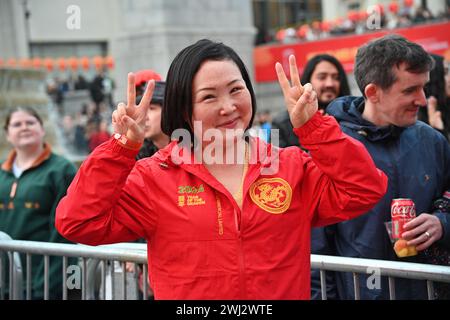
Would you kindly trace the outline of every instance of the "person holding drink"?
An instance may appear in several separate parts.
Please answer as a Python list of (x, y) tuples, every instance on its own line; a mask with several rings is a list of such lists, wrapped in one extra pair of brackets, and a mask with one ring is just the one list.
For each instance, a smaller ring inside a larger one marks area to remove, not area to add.
[[(432, 57), (420, 46), (397, 35), (388, 35), (365, 44), (358, 50), (355, 66), (355, 77), (363, 96), (338, 98), (330, 104), (326, 111), (337, 119), (345, 133), (362, 142), (370, 153), (378, 168), (382, 169), (389, 177), (388, 191), (381, 201), (372, 209), (358, 218), (322, 228), (314, 229), (312, 233), (312, 253), (361, 258), (417, 262), (424, 262), (422, 252), (433, 244), (450, 245), (450, 220), (447, 213), (432, 210), (433, 202), (441, 197), (450, 184), (450, 147), (443, 135), (417, 119), (419, 109), (427, 104), (424, 88), (429, 80), (429, 73), (434, 64)], [(404, 252), (405, 257), (397, 257), (385, 228), (385, 223), (391, 221), (391, 209), (392, 199), (406, 198), (414, 203), (417, 216), (403, 225), (404, 230), (400, 236), (404, 241), (404, 245), (415, 248), (419, 254), (414, 256)], [(354, 287), (351, 273), (328, 273), (327, 284), (328, 297), (332, 299), (354, 299)], [(397, 299), (428, 299), (426, 281), (395, 278), (395, 294)], [(360, 288), (361, 299), (389, 299), (389, 286), (387, 277), (381, 277), (381, 286), (370, 286), (369, 275), (362, 275), (360, 279)], [(312, 297), (317, 300), (321, 295), (319, 272), (314, 272), (312, 278)]]

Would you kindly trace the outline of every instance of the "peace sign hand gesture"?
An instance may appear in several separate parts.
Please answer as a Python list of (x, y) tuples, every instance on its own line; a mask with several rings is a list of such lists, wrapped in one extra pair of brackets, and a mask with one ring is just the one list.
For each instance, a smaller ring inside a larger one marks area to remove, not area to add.
[(145, 129), (145, 124), (147, 113), (149, 107), (155, 84), (154, 80), (149, 80), (147, 87), (139, 105), (136, 105), (136, 98), (135, 77), (133, 73), (128, 73), (127, 105), (122, 102), (118, 104), (117, 108), (112, 115), (112, 124), (115, 132), (126, 136), (129, 140), (142, 143), (144, 139)]
[(317, 94), (309, 83), (304, 86), (301, 85), (300, 79), (296, 62), (294, 55), (289, 55), (289, 61), (291, 80), (291, 84), (288, 80), (281, 64), (276, 62), (276, 70), (278, 78), (284, 97), (286, 105), (290, 118), (292, 124), (294, 128), (298, 128), (305, 124), (310, 119), (311, 119), (318, 109), (318, 105)]

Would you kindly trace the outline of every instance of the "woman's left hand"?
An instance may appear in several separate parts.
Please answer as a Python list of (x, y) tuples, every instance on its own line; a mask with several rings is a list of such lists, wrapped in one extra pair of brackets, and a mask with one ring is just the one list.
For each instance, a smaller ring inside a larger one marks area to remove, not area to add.
[(298, 69), (294, 55), (290, 55), (289, 58), (290, 73), (291, 83), (289, 82), (281, 64), (277, 62), (275, 67), (277, 72), (278, 80), (282, 90), (290, 118), (292, 124), (294, 128), (298, 128), (305, 124), (310, 119), (311, 119), (318, 109), (318, 105), (317, 94), (309, 83), (304, 86), (301, 85)]

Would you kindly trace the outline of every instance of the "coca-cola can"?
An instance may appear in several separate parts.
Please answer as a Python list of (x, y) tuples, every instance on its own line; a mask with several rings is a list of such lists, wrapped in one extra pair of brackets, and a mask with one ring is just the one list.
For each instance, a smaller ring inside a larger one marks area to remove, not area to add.
[(397, 199), (393, 199), (391, 203), (391, 217), (393, 229), (392, 234), (394, 238), (401, 238), (401, 235), (404, 231), (403, 225), (416, 217), (416, 213), (415, 206), (413, 200), (406, 198), (401, 198)]

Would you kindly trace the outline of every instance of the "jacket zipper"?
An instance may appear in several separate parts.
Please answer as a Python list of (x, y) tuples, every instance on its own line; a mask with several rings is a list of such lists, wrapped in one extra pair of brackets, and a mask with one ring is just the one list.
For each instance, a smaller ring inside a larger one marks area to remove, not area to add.
[(18, 184), (18, 180), (16, 179), (13, 183), (11, 187), (10, 194), (10, 200), (13, 200), (16, 194)]
[[(238, 238), (239, 246), (238, 251), (239, 249), (239, 283), (240, 295), (239, 299), (243, 300), (246, 299), (246, 287), (245, 280), (246, 282), (245, 271), (244, 255), (243, 246), (243, 242), (241, 230), (238, 228), (237, 232), (238, 234)], [(235, 216), (237, 216), (236, 211), (235, 209)]]
[(17, 178), (16, 178), (11, 186), (9, 197), (9, 201), (7, 205), (7, 209), (12, 210), (14, 209), (14, 203), (13, 201), (17, 192), (18, 180)]
[[(239, 277), (240, 299), (245, 300), (247, 296), (246, 293), (246, 286), (245, 267), (245, 263), (243, 246), (242, 231), (241, 233), (242, 225), (242, 211), (239, 219), (238, 212), (234, 208), (235, 223), (238, 236), (238, 240), (239, 244), (238, 243), (239, 257)], [(247, 172), (247, 177), (249, 177), (250, 183), (249, 185), (253, 184), (259, 176), (259, 174), (252, 175)], [(245, 180), (244, 182), (242, 192), (242, 207), (243, 209), (246, 192), (245, 187)], [(259, 168), (255, 168), (258, 170), (253, 172), (258, 172)]]
[[(236, 230), (238, 238), (238, 255), (239, 273), (238, 277), (239, 285), (240, 299), (245, 299), (246, 295), (245, 292), (245, 269), (243, 249), (243, 244), (242, 237), (240, 229), (240, 225), (238, 221), (238, 214), (235, 208), (233, 211)], [(217, 212), (218, 232), (221, 237), (224, 233), (223, 226), (223, 217), (222, 208), (219, 196), (216, 190), (215, 192), (216, 206)]]

